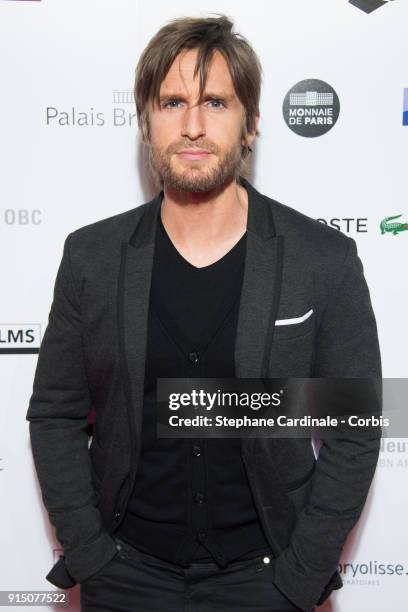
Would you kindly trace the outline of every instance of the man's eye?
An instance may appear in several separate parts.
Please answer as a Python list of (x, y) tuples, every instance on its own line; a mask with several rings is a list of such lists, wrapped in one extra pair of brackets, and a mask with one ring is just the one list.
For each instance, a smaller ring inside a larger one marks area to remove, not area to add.
[[(171, 99), (169, 100), (163, 104), (163, 108), (177, 108), (177, 105), (181, 103), (181, 101), (177, 99)], [(212, 98), (207, 101), (214, 105), (213, 108), (221, 108), (225, 107), (225, 103), (220, 99), (218, 99)]]
[[(226, 107), (223, 101), (219, 99), (210, 99), (209, 102), (216, 103), (215, 109), (216, 108)], [(222, 106), (219, 106), (220, 105)]]
[(179, 102), (180, 101), (176, 99), (172, 99), (163, 104), (163, 108), (168, 108), (166, 107), (173, 108), (175, 108), (175, 106), (171, 106), (169, 107), (169, 105), (173, 103), (178, 104)]

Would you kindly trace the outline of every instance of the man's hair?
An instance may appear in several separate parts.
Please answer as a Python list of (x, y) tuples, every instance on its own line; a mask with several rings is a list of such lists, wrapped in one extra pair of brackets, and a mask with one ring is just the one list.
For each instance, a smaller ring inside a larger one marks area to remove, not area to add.
[[(177, 55), (184, 50), (197, 49), (197, 59), (194, 72), (194, 78), (199, 71), (199, 104), (203, 100), (209, 65), (215, 50), (219, 51), (224, 57), (228, 65), (235, 91), (245, 110), (245, 119), (242, 132), (242, 137), (255, 130), (256, 126), (255, 118), (259, 111), (262, 70), (259, 59), (247, 40), (240, 34), (232, 31), (234, 22), (226, 16), (204, 18), (184, 17), (172, 19), (155, 34), (144, 50), (137, 64), (134, 91), (138, 123), (144, 142), (150, 143), (150, 129), (148, 111), (148, 102), (160, 104), (160, 87)], [(242, 165), (251, 150), (249, 146), (242, 146), (241, 159)], [(257, 128), (255, 132), (259, 136)]]

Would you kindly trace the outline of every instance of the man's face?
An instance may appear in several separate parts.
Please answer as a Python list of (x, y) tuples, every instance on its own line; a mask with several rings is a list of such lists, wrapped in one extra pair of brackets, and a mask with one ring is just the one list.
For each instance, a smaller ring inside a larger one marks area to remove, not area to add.
[(162, 177), (165, 184), (182, 191), (204, 192), (221, 185), (235, 175), (240, 162), (241, 155), (242, 133), (245, 117), (244, 107), (236, 95), (227, 63), (220, 51), (215, 51), (208, 73), (204, 99), (201, 103), (197, 104), (199, 93), (199, 75), (193, 77), (197, 50), (184, 50), (174, 61), (160, 88), (160, 107), (149, 105), (150, 129), (151, 162)]

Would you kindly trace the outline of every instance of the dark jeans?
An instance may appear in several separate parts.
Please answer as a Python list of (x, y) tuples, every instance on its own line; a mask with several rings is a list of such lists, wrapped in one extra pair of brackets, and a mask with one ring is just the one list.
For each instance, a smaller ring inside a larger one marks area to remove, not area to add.
[(233, 562), (224, 568), (219, 568), (215, 562), (193, 562), (187, 569), (140, 551), (114, 535), (119, 552), (103, 567), (80, 584), (80, 599), (82, 612), (233, 612), (241, 611), (252, 612), (297, 612), (301, 609), (293, 605), (278, 589), (272, 582), (273, 558), (260, 556), (250, 560)]

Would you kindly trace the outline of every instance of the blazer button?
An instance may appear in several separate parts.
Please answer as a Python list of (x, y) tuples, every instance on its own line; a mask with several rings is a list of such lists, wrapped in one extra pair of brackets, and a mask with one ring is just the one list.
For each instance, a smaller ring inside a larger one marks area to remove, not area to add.
[(195, 456), (200, 456), (201, 452), (201, 447), (197, 445), (194, 445), (192, 451)]
[(197, 364), (199, 361), (199, 354), (196, 352), (191, 352), (188, 354), (188, 358), (193, 364)]
[(199, 532), (197, 538), (198, 536), (199, 541), (201, 542), (205, 541), (207, 537), (207, 533), (205, 532)]
[(117, 510), (114, 514), (114, 520), (117, 521), (120, 519), (121, 515), (122, 514), (118, 511)]

